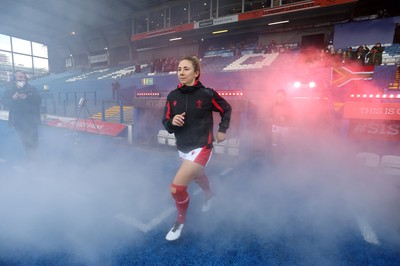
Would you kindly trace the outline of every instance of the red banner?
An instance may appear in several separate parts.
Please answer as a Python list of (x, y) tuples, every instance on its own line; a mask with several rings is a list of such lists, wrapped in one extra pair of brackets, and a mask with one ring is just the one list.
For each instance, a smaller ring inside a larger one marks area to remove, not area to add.
[(358, 0), (314, 0), (315, 4), (316, 4), (322, 7), (329, 6), (344, 4), (352, 3), (354, 2), (358, 2)]
[(349, 102), (345, 103), (343, 113), (344, 118), (357, 119), (364, 119), (385, 120), (400, 120), (400, 103), (383, 103), (361, 102)]
[(50, 126), (63, 128), (67, 128), (73, 130), (82, 131), (91, 133), (95, 133), (105, 135), (116, 136), (120, 134), (124, 130), (126, 126), (122, 124), (117, 124), (105, 122), (97, 120), (87, 119), (77, 119), (61, 117), (56, 117), (50, 120), (47, 116), (45, 123)]
[(263, 17), (268, 16), (279, 14), (282, 14), (291, 12), (295, 12), (307, 9), (314, 8), (319, 8), (318, 4), (313, 1), (310, 1), (310, 2), (298, 4), (291, 4), (260, 10), (256, 10), (243, 13), (239, 14), (239, 21), (242, 21), (251, 19), (255, 19)]

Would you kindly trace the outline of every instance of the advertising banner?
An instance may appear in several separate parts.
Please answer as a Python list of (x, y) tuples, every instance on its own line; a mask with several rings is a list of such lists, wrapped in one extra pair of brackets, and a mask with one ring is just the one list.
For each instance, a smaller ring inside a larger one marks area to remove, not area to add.
[(383, 140), (393, 140), (397, 141), (400, 140), (400, 121), (390, 121), (372, 120), (374, 121), (366, 120), (353, 120), (350, 125), (349, 131), (349, 135), (351, 138), (358, 139)]
[(73, 130), (82, 131), (92, 133), (100, 134), (104, 135), (117, 136), (125, 129), (126, 125), (121, 124), (117, 124), (105, 122), (99, 120), (85, 119), (79, 119), (63, 117), (51, 117), (47, 116), (44, 123), (49, 126), (57, 127), (62, 128), (67, 128)]
[(350, 119), (358, 119), (379, 120), (400, 120), (400, 104), (395, 102), (389, 103), (383, 103), (361, 102), (349, 102), (345, 103), (343, 111), (343, 117)]

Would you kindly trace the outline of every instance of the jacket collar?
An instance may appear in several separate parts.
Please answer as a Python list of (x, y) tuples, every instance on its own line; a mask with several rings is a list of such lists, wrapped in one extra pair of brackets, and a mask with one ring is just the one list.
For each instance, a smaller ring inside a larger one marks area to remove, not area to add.
[(191, 92), (203, 86), (199, 80), (198, 80), (191, 86), (187, 86), (180, 83), (180, 84), (176, 87), (181, 90), (179, 91), (186, 92)]

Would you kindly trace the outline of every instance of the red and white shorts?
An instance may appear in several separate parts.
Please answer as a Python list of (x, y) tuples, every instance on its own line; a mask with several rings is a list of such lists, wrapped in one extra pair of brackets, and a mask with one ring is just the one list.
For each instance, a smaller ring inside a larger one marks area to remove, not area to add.
[(188, 160), (199, 164), (205, 166), (207, 165), (211, 157), (212, 153), (212, 149), (210, 149), (206, 147), (201, 147), (203, 148), (198, 148), (190, 151), (186, 153), (182, 152), (178, 150), (179, 155), (182, 160)]

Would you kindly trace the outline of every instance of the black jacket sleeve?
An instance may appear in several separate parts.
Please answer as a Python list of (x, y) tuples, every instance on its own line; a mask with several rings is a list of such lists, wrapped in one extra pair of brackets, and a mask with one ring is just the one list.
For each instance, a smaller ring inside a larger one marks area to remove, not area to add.
[(218, 132), (225, 133), (229, 127), (230, 126), (230, 122), (232, 109), (230, 104), (215, 91), (215, 90), (211, 89), (213, 96), (212, 95), (213, 111), (215, 112), (219, 112), (221, 117), (221, 122), (220, 120)]
[(175, 114), (174, 115), (171, 111), (171, 105), (170, 96), (168, 96), (166, 102), (164, 109), (163, 117), (162, 119), (162, 123), (167, 131), (170, 133), (174, 133), (176, 127), (172, 125), (172, 120)]

